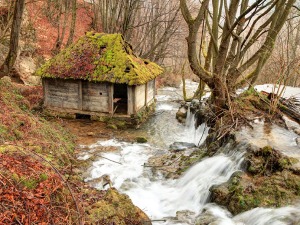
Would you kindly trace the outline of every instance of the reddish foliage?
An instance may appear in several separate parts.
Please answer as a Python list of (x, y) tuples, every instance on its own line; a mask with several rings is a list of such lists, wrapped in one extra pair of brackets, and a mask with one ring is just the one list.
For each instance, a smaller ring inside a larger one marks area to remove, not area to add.
[(67, 198), (63, 202), (62, 199), (63, 183), (57, 174), (56, 174), (50, 169), (31, 156), (25, 155), (21, 153), (14, 152), (13, 154), (8, 153), (0, 154), (1, 175), (0, 178), (0, 224), (51, 224), (68, 224), (70, 217), (69, 213), (72, 207), (72, 203), (68, 203)]
[[(51, 24), (47, 17), (46, 18), (45, 12), (47, 9), (46, 0), (36, 1), (28, 2), (26, 5), (29, 15), (30, 19), (33, 24), (33, 26), (36, 30), (37, 40), (37, 46), (38, 48), (37, 53), (42, 55), (48, 58), (50, 58), (52, 54), (52, 49), (54, 48), (57, 36), (57, 28), (55, 25)], [(82, 0), (77, 0), (77, 12), (76, 25), (74, 35), (74, 41), (76, 41), (79, 37), (83, 36), (85, 32), (90, 30), (91, 18), (91, 13), (86, 2), (85, 4)], [(71, 17), (69, 16), (67, 24), (65, 38), (62, 42), (65, 44), (69, 35), (69, 26), (71, 23)], [(63, 24), (63, 21), (60, 21), (60, 24)]]
[(6, 19), (6, 18), (8, 15), (9, 11), (7, 7), (0, 6), (0, 19), (2, 16), (2, 19)]
[(54, 74), (58, 77), (65, 78), (72, 77), (73, 79), (80, 78), (84, 78), (88, 75), (86, 74), (91, 74), (94, 70), (95, 69), (95, 65), (93, 64), (94, 60), (94, 56), (97, 55), (97, 49), (90, 46), (89, 43), (85, 43), (82, 47), (82, 51), (81, 53), (75, 52), (73, 52), (68, 60), (68, 65), (63, 65), (63, 67), (55, 64), (50, 67), (49, 72), (50, 74)]
[(20, 91), (22, 92), (21, 93), (27, 100), (29, 102), (30, 108), (37, 107), (41, 105), (43, 101), (43, 90), (42, 86), (26, 86), (22, 88), (24, 89)]

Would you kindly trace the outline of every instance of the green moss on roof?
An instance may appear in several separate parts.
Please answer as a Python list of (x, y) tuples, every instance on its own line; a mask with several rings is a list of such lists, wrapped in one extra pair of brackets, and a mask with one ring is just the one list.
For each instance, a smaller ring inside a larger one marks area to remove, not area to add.
[(79, 79), (80, 79), (98, 82), (125, 83), (132, 85), (144, 84), (153, 79), (162, 73), (163, 69), (155, 63), (136, 57), (133, 53), (130, 45), (125, 42), (121, 34), (109, 34), (89, 32), (80, 38), (76, 43), (63, 50), (53, 58), (48, 61), (36, 71), (36, 75), (46, 78)]

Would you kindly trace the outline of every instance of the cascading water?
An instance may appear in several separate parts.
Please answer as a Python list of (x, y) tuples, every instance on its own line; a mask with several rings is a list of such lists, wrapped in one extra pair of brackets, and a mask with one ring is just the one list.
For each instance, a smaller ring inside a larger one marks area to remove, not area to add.
[[(210, 158), (206, 158), (189, 169), (183, 176), (176, 180), (166, 179), (159, 175), (153, 175), (151, 168), (143, 166), (150, 157), (160, 152), (162, 148), (166, 149), (168, 145), (176, 141), (194, 143), (197, 145), (203, 142), (207, 136), (208, 128), (203, 124), (195, 130), (195, 117), (189, 112), (187, 117), (186, 128), (175, 121), (175, 114), (178, 104), (165, 101), (167, 99), (160, 96), (157, 108), (157, 113), (142, 129), (148, 129), (149, 139), (149, 144), (142, 144), (122, 142), (115, 140), (100, 141), (95, 144), (88, 146), (90, 150), (80, 158), (85, 159), (92, 154), (94, 149), (100, 146), (113, 146), (117, 148), (117, 151), (104, 153), (93, 164), (89, 171), (89, 177), (85, 180), (91, 180), (105, 174), (109, 175), (115, 187), (122, 192), (128, 194), (134, 203), (149, 215), (152, 220), (158, 220), (165, 219), (165, 222), (161, 221), (154, 222), (153, 224), (162, 224), (166, 225), (181, 224), (193, 224), (193, 219), (204, 209), (215, 217), (214, 224), (237, 225), (248, 224), (246, 225), (283, 224), (298, 224), (293, 221), (299, 221), (300, 217), (299, 212), (300, 206), (280, 208), (281, 209), (254, 209), (234, 217), (225, 209), (214, 204), (208, 204), (209, 192), (209, 188), (213, 185), (222, 183), (227, 181), (234, 172), (240, 169), (240, 165), (243, 159), (243, 152), (231, 149), (227, 155), (221, 154)], [(184, 222), (174, 219), (177, 211), (183, 211), (188, 212)]]

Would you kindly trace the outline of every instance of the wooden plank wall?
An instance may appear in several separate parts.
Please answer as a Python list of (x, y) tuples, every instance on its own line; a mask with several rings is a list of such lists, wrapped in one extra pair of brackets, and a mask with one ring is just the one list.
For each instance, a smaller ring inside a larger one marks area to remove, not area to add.
[[(50, 79), (43, 79), (44, 89), (45, 106), (56, 107), (64, 109), (74, 109), (82, 111), (87, 111), (108, 113), (112, 113), (113, 104), (112, 100), (113, 94), (113, 84), (105, 83), (94, 83), (86, 81), (76, 80)], [(154, 99), (155, 95), (155, 81), (153, 80), (144, 85), (132, 86), (128, 86), (128, 114), (133, 114), (143, 107), (148, 103)]]
[(108, 94), (109, 87), (108, 89), (109, 84), (107, 83), (94, 83), (86, 81), (82, 81), (82, 110), (86, 111), (105, 112), (109, 112), (109, 92)]
[(134, 95), (135, 91), (135, 86), (128, 86), (127, 88), (128, 104), (128, 115), (134, 114), (136, 112), (134, 106), (135, 100), (134, 96), (136, 95)]
[(45, 87), (44, 86), (45, 92), (45, 105), (48, 106), (63, 108), (70, 109), (78, 109), (79, 99), (78, 88), (79, 90), (79, 82), (74, 80), (51, 79), (47, 79), (44, 81)]
[(155, 80), (152, 80), (148, 82), (147, 85), (147, 95), (146, 102), (147, 104), (154, 99), (155, 95)]
[(135, 111), (137, 111), (143, 107), (145, 106), (145, 93), (146, 89), (145, 85), (137, 85), (139, 86), (135, 86)]

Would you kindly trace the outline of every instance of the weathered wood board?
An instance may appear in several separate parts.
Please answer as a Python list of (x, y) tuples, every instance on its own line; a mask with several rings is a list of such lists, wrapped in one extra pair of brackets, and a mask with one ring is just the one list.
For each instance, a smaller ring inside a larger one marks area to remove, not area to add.
[[(106, 83), (96, 83), (80, 80), (71, 80), (45, 78), (43, 79), (44, 93), (44, 105), (47, 107), (59, 108), (68, 110), (77, 110), (86, 112), (113, 113), (113, 109), (114, 105), (113, 101), (114, 93), (114, 84)], [(132, 86), (127, 86), (127, 111), (126, 115), (135, 114), (142, 108), (149, 103), (152, 102), (155, 96), (155, 80), (153, 80), (144, 85)]]
[(78, 109), (79, 99), (78, 88), (79, 90), (79, 82), (74, 80), (49, 79), (45, 80), (45, 84), (46, 82), (45, 94), (47, 99), (46, 104), (46, 106), (74, 109)]
[(135, 113), (134, 104), (135, 101), (134, 96), (135, 90), (135, 86), (128, 86), (127, 92), (128, 94), (128, 115), (130, 115)]
[(108, 83), (92, 83), (87, 81), (83, 81), (82, 84), (82, 110), (101, 112), (109, 112)]
[(150, 80), (147, 84), (147, 98), (146, 100), (147, 104), (153, 100), (155, 96), (155, 82), (153, 79), (151, 82)]
[(135, 87), (135, 107), (136, 111), (140, 109), (145, 106), (145, 85), (139, 85)]

